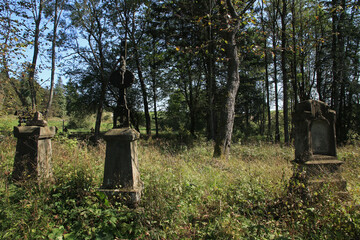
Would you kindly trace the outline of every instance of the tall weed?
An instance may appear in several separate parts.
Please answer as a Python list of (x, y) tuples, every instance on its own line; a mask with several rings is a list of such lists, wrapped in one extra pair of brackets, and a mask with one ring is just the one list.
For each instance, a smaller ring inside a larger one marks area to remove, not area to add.
[(301, 198), (292, 195), (287, 191), (292, 173), (291, 161), (294, 155), (293, 148), (259, 142), (252, 145), (234, 145), (230, 159), (225, 161), (212, 158), (212, 143), (203, 141), (191, 141), (191, 144), (185, 144), (183, 139), (152, 139), (139, 141), (138, 154), (141, 178), (144, 183), (144, 189), (140, 206), (136, 209), (130, 209), (120, 203), (110, 203), (105, 196), (97, 190), (102, 184), (106, 146), (103, 141), (97, 146), (88, 145), (86, 142), (59, 136), (53, 139), (53, 163), (54, 181), (42, 186), (30, 181), (15, 185), (10, 181), (16, 141), (12, 136), (5, 136), (0, 143), (0, 239), (7, 239), (354, 239), (359, 238), (360, 224), (359, 212), (353, 205), (359, 204), (359, 171), (360, 165), (357, 160), (360, 152), (356, 147), (347, 146), (339, 149), (339, 158), (345, 161), (344, 172), (353, 201), (348, 204), (344, 204), (325, 191), (311, 202), (304, 202)]

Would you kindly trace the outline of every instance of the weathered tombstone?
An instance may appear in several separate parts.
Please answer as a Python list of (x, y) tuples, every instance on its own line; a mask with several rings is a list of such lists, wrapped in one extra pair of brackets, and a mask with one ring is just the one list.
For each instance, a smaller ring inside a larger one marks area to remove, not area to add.
[(329, 106), (320, 101), (312, 100), (308, 100), (298, 104), (295, 112), (293, 116), (293, 121), (295, 128), (295, 159), (294, 161), (296, 168), (294, 175), (295, 178), (301, 178), (305, 183), (310, 192), (315, 192), (325, 184), (330, 184), (331, 186), (336, 188), (336, 192), (346, 194), (346, 183), (341, 174), (341, 166), (343, 162), (337, 159), (336, 146), (336, 136), (335, 125), (336, 115), (335, 111), (331, 110)]
[(127, 107), (126, 98), (126, 88), (132, 84), (134, 80), (133, 74), (129, 70), (120, 69), (112, 74), (110, 78), (110, 84), (114, 87), (119, 89), (119, 97), (117, 106), (114, 115), (114, 128), (105, 133), (104, 138), (106, 142), (106, 153), (104, 175), (103, 184), (99, 190), (117, 201), (121, 201), (132, 207), (136, 206), (141, 197), (142, 185), (138, 168), (137, 151), (137, 141), (140, 135), (138, 132), (130, 128), (129, 117), (130, 119), (130, 112)]
[(56, 127), (48, 127), (46, 121), (42, 119), (42, 113), (36, 112), (32, 120), (26, 122), (26, 126), (21, 126), (21, 121), (18, 126), (14, 127), (14, 136), (18, 139), (17, 142), (12, 178), (16, 181), (20, 181), (24, 180), (33, 179), (37, 180), (39, 183), (46, 180), (47, 181), (52, 179), (52, 168), (51, 155), (52, 157), (51, 138), (55, 135)]

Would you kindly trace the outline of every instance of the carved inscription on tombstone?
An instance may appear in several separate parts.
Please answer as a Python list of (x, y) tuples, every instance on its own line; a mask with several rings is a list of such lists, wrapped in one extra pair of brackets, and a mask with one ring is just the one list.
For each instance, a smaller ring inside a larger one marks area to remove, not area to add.
[(330, 128), (328, 122), (324, 120), (314, 120), (311, 126), (311, 137), (312, 145), (311, 143), (313, 154), (318, 154), (329, 155), (330, 151), (330, 140), (329, 142), (330, 136)]

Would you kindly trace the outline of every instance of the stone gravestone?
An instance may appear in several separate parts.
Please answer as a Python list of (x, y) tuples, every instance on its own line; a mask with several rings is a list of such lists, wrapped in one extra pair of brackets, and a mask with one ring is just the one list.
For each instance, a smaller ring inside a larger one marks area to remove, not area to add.
[(26, 126), (21, 126), (21, 121), (18, 126), (14, 127), (14, 136), (18, 139), (16, 149), (12, 177), (15, 181), (19, 181), (31, 179), (35, 179), (39, 182), (52, 179), (52, 164), (51, 159), (52, 153), (51, 142), (51, 138), (55, 135), (56, 129), (55, 127), (48, 127), (46, 121), (42, 119), (42, 116), (40, 112), (36, 112), (32, 120), (26, 122)]
[(115, 200), (125, 202), (128, 206), (133, 207), (140, 201), (142, 188), (142, 184), (138, 168), (137, 151), (137, 141), (140, 135), (138, 132), (131, 128), (129, 123), (130, 113), (126, 101), (126, 88), (132, 84), (134, 80), (133, 74), (127, 70), (121, 69), (111, 74), (110, 81), (111, 86), (119, 89), (119, 97), (117, 106), (114, 115), (114, 128), (105, 133), (104, 138), (106, 142), (106, 153), (104, 175), (103, 183), (100, 189), (100, 191), (105, 193), (106, 195)]
[(329, 106), (320, 101), (312, 100), (308, 100), (298, 104), (295, 112), (293, 116), (293, 121), (295, 128), (295, 159), (294, 161), (296, 168), (294, 175), (295, 178), (301, 178), (305, 183), (310, 192), (314, 192), (325, 184), (329, 184), (337, 189), (336, 192), (346, 195), (346, 183), (341, 174), (341, 166), (343, 162), (337, 159), (336, 146), (336, 136), (335, 125), (336, 115), (335, 111), (331, 110)]

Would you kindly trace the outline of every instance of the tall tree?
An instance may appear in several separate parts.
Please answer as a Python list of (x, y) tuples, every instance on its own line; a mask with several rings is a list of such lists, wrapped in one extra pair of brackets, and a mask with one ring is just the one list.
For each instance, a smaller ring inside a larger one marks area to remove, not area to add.
[(154, 110), (154, 117), (155, 125), (156, 137), (160, 136), (159, 135), (159, 130), (158, 111), (158, 96), (159, 96), (158, 92), (159, 78), (161, 78), (159, 75), (158, 71), (158, 67), (159, 65), (162, 60), (157, 50), (157, 46), (158, 44), (156, 40), (156, 36), (152, 35), (151, 47), (152, 55), (151, 53), (150, 66), (150, 72), (151, 82), (152, 94)]
[(287, 22), (286, 24), (287, 8), (287, 2), (286, 0), (282, 0), (281, 22), (282, 27), (281, 30), (281, 59), (283, 87), (283, 104), (284, 126), (284, 142), (289, 145), (289, 129), (288, 110), (288, 86), (287, 63), (287, 37), (286, 28)]
[[(345, 142), (346, 138), (345, 117), (346, 119), (345, 104), (345, 94), (347, 81), (345, 60), (346, 62), (345, 41), (345, 31), (346, 7), (346, 0), (340, 0), (339, 2), (334, 0), (333, 3), (336, 8), (335, 12), (339, 12), (338, 15), (338, 19), (333, 19), (339, 21), (335, 23), (335, 29), (333, 29), (333, 34), (335, 33), (337, 38), (333, 40), (337, 41), (336, 60), (334, 57), (333, 61), (335, 66), (334, 68), (335, 72), (333, 73), (335, 76), (333, 80), (336, 85), (333, 89), (335, 93), (334, 92), (334, 97), (340, 99), (334, 99), (334, 107), (337, 112), (337, 120), (336, 124), (338, 141), (341, 142)], [(339, 89), (335, 87), (339, 85)]]
[(106, 61), (109, 60), (107, 56), (110, 47), (109, 45), (112, 35), (111, 31), (108, 31), (109, 24), (109, 20), (105, 15), (103, 2), (96, 0), (85, 1), (81, 0), (79, 1), (75, 1), (72, 10), (71, 16), (73, 25), (79, 29), (81, 38), (86, 41), (86, 45), (77, 41), (73, 44), (73, 48), (77, 55), (85, 65), (78, 65), (84, 67), (88, 67), (88, 73), (83, 73), (85, 78), (89, 77), (90, 73), (94, 75), (93, 77), (96, 81), (96, 87), (98, 87), (97, 108), (95, 127), (95, 140), (99, 138), (101, 123), (101, 119), (104, 108), (104, 104), (108, 82), (108, 78), (110, 69), (114, 69), (113, 65), (115, 65), (116, 61), (110, 64)]
[(51, 48), (51, 67), (50, 86), (50, 90), (46, 109), (45, 113), (45, 117), (47, 117), (50, 113), (53, 100), (54, 90), (55, 79), (56, 61), (56, 50), (57, 30), (58, 26), (60, 22), (61, 17), (65, 1), (66, 0), (55, 0), (53, 7), (53, 30), (51, 40), (52, 47)]
[[(126, 38), (127, 40), (127, 35), (130, 41), (131, 47), (132, 48), (128, 50), (133, 53), (135, 63), (137, 71), (138, 79), (140, 83), (143, 101), (144, 111), (146, 123), (146, 132), (147, 136), (151, 136), (151, 121), (149, 109), (148, 96), (148, 92), (146, 84), (144, 77), (141, 57), (140, 52), (140, 47), (146, 25), (147, 23), (140, 17), (144, 17), (144, 12), (146, 8), (146, 4), (137, 1), (127, 0), (123, 0), (121, 1), (115, 1), (115, 6), (114, 10), (117, 12), (113, 15), (117, 16), (117, 19), (114, 19), (114, 24), (124, 29)], [(116, 24), (120, 22), (120, 26)]]
[(298, 90), (297, 71), (297, 53), (296, 28), (296, 9), (295, 0), (292, 0), (291, 5), (291, 19), (292, 33), (291, 31), (292, 39), (292, 47), (291, 45), (292, 55), (291, 69), (292, 79), (292, 84), (294, 96), (293, 95), (295, 108), (298, 103)]
[(238, 49), (236, 39), (236, 37), (241, 25), (241, 19), (247, 10), (251, 8), (255, 1), (256, 0), (251, 0), (242, 8), (241, 12), (237, 12), (233, 4), (232, 0), (221, 1), (219, 0), (218, 3), (221, 15), (223, 16), (221, 24), (221, 34), (225, 44), (225, 52), (227, 60), (227, 78), (225, 103), (223, 108), (223, 112), (221, 115), (221, 124), (217, 138), (214, 147), (214, 157), (229, 157), (235, 114), (235, 101), (240, 82), (239, 71), (239, 62)]
[(216, 84), (217, 66), (216, 61), (217, 49), (216, 42), (217, 38), (216, 33), (216, 29), (215, 25), (217, 20), (216, 11), (216, 0), (211, 0), (209, 1), (205, 0), (201, 2), (201, 9), (204, 11), (197, 21), (202, 22), (204, 30), (204, 36), (205, 46), (207, 46), (203, 48), (203, 60), (205, 72), (206, 80), (207, 106), (207, 135), (208, 139), (212, 140), (216, 139), (217, 130), (216, 97), (217, 88)]
[(278, 19), (280, 2), (279, 0), (275, 0), (270, 3), (268, 15), (269, 14), (270, 18), (270, 27), (272, 35), (272, 42), (273, 70), (273, 77), (275, 89), (274, 88), (275, 100), (275, 142), (280, 142), (279, 109), (279, 105), (278, 78), (278, 40)]
[(0, 52), (1, 58), (0, 62), (2, 77), (0, 85), (0, 91), (3, 95), (3, 101), (5, 101), (5, 94), (6, 85), (9, 84), (16, 96), (13, 96), (19, 98), (23, 107), (27, 106), (26, 98), (22, 95), (19, 86), (11, 75), (17, 75), (16, 69), (12, 69), (12, 66), (17, 66), (21, 58), (25, 58), (24, 49), (31, 43), (28, 39), (28, 31), (24, 31), (24, 23), (27, 19), (26, 12), (27, 8), (19, 5), (17, 1), (11, 0), (5, 0), (0, 3)]
[(32, 61), (28, 69), (28, 77), (27, 77), (30, 88), (31, 98), (32, 107), (32, 111), (36, 111), (37, 109), (36, 87), (35, 80), (35, 74), (37, 63), (39, 52), (39, 44), (41, 27), (41, 23), (44, 6), (44, 5), (46, 1), (42, 0), (30, 0), (29, 4), (31, 5), (33, 18), (35, 25), (34, 33), (33, 38), (34, 36), (33, 49), (34, 47)]
[(268, 46), (267, 41), (268, 43), (268, 33), (266, 27), (267, 23), (265, 20), (264, 14), (264, 10), (265, 6), (264, 5), (264, 1), (262, 1), (261, 6), (261, 22), (263, 38), (264, 56), (265, 77), (266, 100), (267, 123), (267, 134), (268, 140), (272, 140), (271, 125), (271, 116), (270, 95), (270, 88), (269, 73), (268, 69), (269, 65), (269, 57), (268, 52), (269, 54)]
[(152, 79), (149, 84), (151, 91), (149, 95), (152, 100), (153, 106), (154, 115), (153, 117), (155, 125), (155, 133), (157, 138), (159, 135), (160, 125), (159, 116), (160, 118), (159, 109), (159, 105), (166, 94), (170, 92), (167, 79), (165, 76), (169, 57), (166, 53), (166, 46), (162, 38), (161, 33), (164, 29), (159, 22), (153, 21), (157, 15), (155, 10), (151, 7), (151, 11), (146, 11), (146, 18), (148, 23), (146, 27), (145, 34), (143, 39), (143, 43), (141, 47), (141, 53), (145, 53), (143, 58), (144, 72), (144, 78)]

